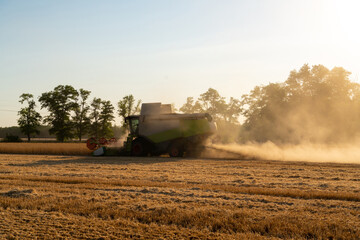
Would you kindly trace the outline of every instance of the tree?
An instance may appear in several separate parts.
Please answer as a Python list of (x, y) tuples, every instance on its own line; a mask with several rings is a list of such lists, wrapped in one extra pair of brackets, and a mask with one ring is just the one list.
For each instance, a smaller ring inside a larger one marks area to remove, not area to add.
[(180, 108), (180, 112), (181, 111), (185, 113), (196, 113), (203, 112), (203, 110), (199, 102), (199, 101), (194, 102), (194, 98), (192, 97), (188, 97), (186, 103)]
[(83, 135), (87, 133), (90, 123), (90, 119), (88, 115), (88, 114), (90, 107), (86, 102), (91, 92), (83, 89), (81, 88), (78, 93), (80, 98), (77, 99), (77, 103), (75, 111), (75, 116), (73, 117), (75, 132), (75, 134), (78, 138), (81, 143), (82, 137)]
[(194, 101), (194, 97), (188, 97), (186, 103), (179, 110), (185, 113), (208, 113), (216, 120), (222, 120), (226, 122), (238, 123), (238, 119), (242, 110), (242, 105), (240, 100), (231, 97), (229, 103), (226, 103), (225, 98), (220, 95), (217, 90), (213, 89), (214, 88), (209, 88), (205, 93), (201, 94), (198, 100)]
[(43, 93), (38, 100), (41, 104), (41, 108), (45, 108), (51, 113), (45, 117), (44, 122), (50, 124), (51, 127), (48, 133), (56, 135), (57, 141), (63, 142), (68, 139), (73, 137), (73, 123), (70, 118), (71, 112), (76, 110), (77, 106), (76, 99), (77, 101), (78, 93), (71, 85), (59, 85), (52, 91)]
[[(273, 84), (273, 83), (263, 87), (256, 87), (247, 95), (243, 95), (242, 105), (244, 110), (243, 113), (246, 119), (243, 125), (242, 139), (244, 139), (262, 142), (269, 140), (276, 141), (283, 138), (284, 132), (289, 130), (283, 117), (287, 110), (286, 103), (286, 94), (282, 84)], [(247, 131), (251, 128), (251, 134)], [(279, 124), (284, 120), (284, 124)], [(273, 124), (276, 122), (280, 125)]]
[(242, 110), (242, 105), (240, 100), (231, 97), (229, 103), (226, 103), (225, 98), (220, 95), (217, 90), (210, 88), (198, 98), (195, 102), (193, 97), (188, 97), (186, 103), (179, 110), (185, 113), (209, 113), (217, 123), (218, 130), (214, 140), (219, 141), (223, 143), (229, 143), (234, 142), (237, 140), (240, 127), (238, 119)]
[(261, 141), (259, 142), (271, 141), (281, 143), (320, 142), (341, 142), (356, 139), (360, 134), (360, 128), (359, 124), (360, 118), (360, 85), (349, 80), (350, 73), (341, 67), (336, 67), (330, 70), (321, 65), (315, 65), (311, 67), (306, 64), (301, 67), (299, 71), (293, 70), (286, 81), (281, 83), (271, 83), (265, 86), (257, 86), (250, 93), (243, 96), (241, 105), (244, 109), (243, 114), (245, 118), (241, 135), (244, 141)]
[(25, 93), (20, 96), (20, 100), (19, 101), (22, 105), (25, 101), (27, 103), (27, 107), (21, 108), (19, 112), (18, 113), (20, 116), (18, 120), (18, 124), (20, 128), (22, 133), (23, 133), (27, 136), (29, 143), (30, 141), (32, 133), (33, 134), (38, 134), (40, 133), (38, 129), (36, 129), (40, 126), (40, 122), (42, 118), (40, 114), (35, 110), (36, 105), (32, 94), (26, 93)]
[(113, 137), (113, 131), (111, 122), (114, 120), (114, 108), (110, 101), (102, 101), (101, 104), (101, 111), (99, 116), (100, 126), (100, 132), (101, 136), (106, 138), (111, 137)]
[(223, 117), (225, 121), (231, 123), (235, 123), (235, 124), (239, 123), (239, 117), (242, 110), (241, 101), (232, 97), (230, 97), (230, 100), (228, 104), (226, 104), (225, 108), (224, 106)]
[(225, 98), (220, 96), (220, 95), (217, 90), (213, 89), (214, 88), (209, 88), (207, 92), (201, 94), (198, 100), (203, 112), (206, 112), (210, 114), (216, 120), (220, 118), (220, 115), (223, 115), (226, 110), (226, 105)]
[(138, 114), (140, 113), (140, 108), (141, 100), (136, 101), (133, 95), (129, 95), (124, 97), (123, 98), (123, 99), (118, 102), (118, 115), (122, 118), (123, 122), (122, 126), (124, 127), (122, 128), (127, 128), (127, 123), (125, 122), (125, 118), (131, 115)]
[(89, 131), (92, 136), (96, 138), (99, 138), (100, 130), (100, 122), (101, 104), (102, 100), (99, 98), (94, 98), (92, 102), (91, 101), (90, 117), (91, 123), (90, 127), (90, 131)]

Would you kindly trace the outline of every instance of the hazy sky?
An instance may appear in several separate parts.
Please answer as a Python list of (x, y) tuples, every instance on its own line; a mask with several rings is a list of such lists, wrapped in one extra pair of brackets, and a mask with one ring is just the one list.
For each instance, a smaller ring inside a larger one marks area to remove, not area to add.
[(99, 97), (105, 100), (111, 100), (114, 105), (125, 95), (132, 94), (146, 102), (155, 102), (174, 103), (179, 108), (185, 101), (188, 96), (196, 97), (211, 87), (217, 89), (222, 96), (239, 98), (257, 85), (285, 81), (290, 71), (299, 68), (305, 63), (312, 65), (322, 64), (329, 68), (340, 65), (352, 73), (351, 80), (359, 82), (360, 66), (360, 1), (300, 0), (237, 1), (187, 0), (130, 1), (54, 0), (0, 0), (0, 127), (16, 125), (17, 113), (21, 106), (18, 102), (20, 94), (27, 92), (31, 93), (37, 98), (41, 93), (53, 90), (54, 86), (69, 84), (78, 89), (83, 88), (92, 91), (91, 98)]

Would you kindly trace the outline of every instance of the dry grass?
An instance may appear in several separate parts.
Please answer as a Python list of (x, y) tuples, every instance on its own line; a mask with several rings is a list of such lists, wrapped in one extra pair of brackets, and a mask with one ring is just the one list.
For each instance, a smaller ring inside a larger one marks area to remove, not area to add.
[(92, 157), (21, 155), (0, 155), (0, 238), (31, 239), (36, 238), (75, 238), (106, 239), (110, 238), (129, 239), (359, 239), (360, 233), (360, 165), (352, 164), (307, 163), (266, 161), (175, 159), (168, 158)]
[(200, 184), (164, 182), (158, 182), (142, 180), (108, 180), (93, 178), (93, 179), (77, 177), (41, 177), (37, 176), (27, 177), (22, 177), (10, 175), (0, 176), (0, 179), (7, 180), (15, 180), (41, 182), (49, 182), (63, 184), (82, 184), (88, 186), (100, 185), (105, 186), (140, 187), (153, 187), (181, 189), (192, 188), (198, 188), (204, 191), (221, 191), (229, 193), (244, 194), (259, 195), (272, 196), (287, 197), (299, 199), (318, 199), (339, 200), (360, 202), (360, 194), (356, 192), (335, 191), (337, 192), (330, 191), (308, 190), (304, 191), (297, 189), (280, 189), (264, 187), (243, 187), (224, 185)]
[(66, 155), (90, 155), (91, 151), (87, 149), (86, 144), (84, 143), (55, 143), (57, 142), (51, 143), (31, 143), (24, 142), (26, 143), (0, 143), (0, 153), (5, 154), (43, 154)]

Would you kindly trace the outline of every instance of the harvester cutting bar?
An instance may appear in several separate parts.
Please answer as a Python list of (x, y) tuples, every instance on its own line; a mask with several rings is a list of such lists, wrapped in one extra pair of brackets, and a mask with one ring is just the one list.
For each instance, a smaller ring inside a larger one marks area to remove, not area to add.
[(107, 139), (103, 137), (98, 139), (92, 137), (87, 140), (87, 145), (88, 149), (93, 150), (95, 150), (99, 148), (100, 147), (105, 146), (107, 145), (116, 143), (116, 138), (112, 138), (107, 140)]

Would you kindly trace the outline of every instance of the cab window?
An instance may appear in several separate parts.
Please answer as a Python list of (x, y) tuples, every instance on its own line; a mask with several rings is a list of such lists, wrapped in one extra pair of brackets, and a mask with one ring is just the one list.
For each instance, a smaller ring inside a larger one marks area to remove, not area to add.
[(132, 134), (138, 134), (139, 119), (135, 118), (133, 119), (131, 119), (130, 124), (130, 130)]

